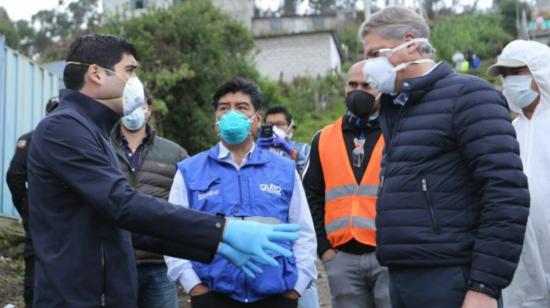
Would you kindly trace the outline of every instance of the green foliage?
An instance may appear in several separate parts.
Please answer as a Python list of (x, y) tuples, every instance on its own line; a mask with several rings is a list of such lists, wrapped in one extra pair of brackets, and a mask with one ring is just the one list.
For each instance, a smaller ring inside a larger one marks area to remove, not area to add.
[(468, 48), (472, 48), (474, 52), (483, 59), (494, 57), (494, 52), (498, 46), (503, 46), (513, 39), (511, 35), (507, 33), (500, 27), (501, 15), (493, 13), (491, 14), (476, 14), (451, 17), (437, 20), (432, 22), (432, 27), (431, 42), (437, 50), (437, 56), (450, 62), (453, 54), (458, 50), (465, 53)]
[(0, 7), (0, 35), (6, 36), (5, 37), (7, 45), (12, 48), (17, 48), (19, 45), (19, 41), (20, 39), (19, 34), (13, 24), (8, 15), (6, 11), (3, 7)]
[[(358, 30), (361, 24), (360, 19), (356, 23), (344, 26), (339, 28), (336, 32), (339, 39), (341, 47), (344, 53), (344, 57), (343, 62), (344, 65), (349, 65), (361, 60), (362, 60), (363, 56), (363, 46), (358, 36)], [(342, 69), (345, 71), (347, 69)]]
[(498, 3), (498, 9), (502, 17), (500, 25), (506, 32), (514, 36), (517, 36), (516, 20), (519, 20), (521, 17), (521, 13), (524, 9), (529, 17), (530, 13), (530, 9), (528, 4), (519, 0), (500, 0)]
[[(31, 24), (25, 20), (19, 20), (13, 24), (19, 36), (17, 49), (28, 56), (43, 62), (63, 59), (70, 44), (74, 39), (82, 35), (96, 31), (100, 21), (99, 6), (99, 0), (81, 0), (70, 3), (66, 10), (62, 11), (54, 9), (48, 10), (42, 10), (33, 15)], [(33, 25), (36, 25), (36, 31)]]
[(288, 108), (295, 120), (297, 127), (294, 133), (294, 137), (297, 141), (306, 142), (310, 142), (315, 132), (327, 124), (332, 122), (338, 117), (344, 114), (345, 108), (343, 101), (343, 96), (345, 81), (344, 77), (340, 75), (328, 75), (322, 78), (307, 77), (297, 78), (289, 83), (278, 83), (263, 79), (259, 82), (266, 102), (266, 108), (275, 105), (282, 105)]
[(211, 104), (211, 98), (217, 86), (225, 80), (237, 75), (251, 78), (257, 80), (258, 76), (252, 57), (254, 50), (253, 37), (244, 25), (234, 20), (207, 1), (194, 0), (178, 4), (168, 10), (162, 9), (153, 9), (131, 19), (123, 19), (118, 15), (107, 21), (103, 31), (124, 37), (135, 45), (141, 56), (139, 75), (154, 97), (155, 115), (157, 127), (162, 134), (187, 148), (190, 153), (196, 153), (212, 146), (217, 140), (214, 128), (214, 110)]

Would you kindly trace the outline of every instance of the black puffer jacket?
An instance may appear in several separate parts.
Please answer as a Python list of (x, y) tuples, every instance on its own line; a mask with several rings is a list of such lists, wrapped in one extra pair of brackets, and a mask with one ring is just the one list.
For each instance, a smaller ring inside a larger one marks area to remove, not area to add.
[(487, 82), (472, 76), (455, 74), (444, 61), (426, 76), (402, 81), (403, 92), (409, 95), (404, 107), (395, 104), (392, 96), (384, 95), (381, 102), (380, 121), (386, 144), (382, 175), (382, 183), (377, 204), (377, 255), (382, 265), (390, 266), (407, 266), (470, 265), (470, 279), (499, 291), (510, 283), (521, 251), (528, 213), (529, 199), (526, 177), (523, 172), (514, 130), (510, 122), (510, 114), (504, 97)]
[[(137, 190), (146, 194), (159, 198), (168, 199), (174, 176), (177, 170), (176, 164), (180, 161), (188, 157), (186, 150), (177, 144), (171, 141), (156, 135), (156, 132), (152, 126), (147, 125), (147, 133), (148, 137), (146, 145), (141, 156), (140, 165), (137, 170), (133, 170), (125, 154), (120, 134), (120, 122), (112, 129), (111, 140), (123, 171), (130, 184)], [(151, 264), (164, 264), (164, 260), (162, 256), (157, 254), (135, 249), (136, 261), (138, 265)]]

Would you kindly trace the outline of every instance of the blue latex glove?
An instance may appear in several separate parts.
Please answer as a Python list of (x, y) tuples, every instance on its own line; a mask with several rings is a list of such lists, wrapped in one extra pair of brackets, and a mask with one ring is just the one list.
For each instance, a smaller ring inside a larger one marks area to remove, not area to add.
[(291, 144), (287, 140), (276, 135), (273, 138), (273, 147), (283, 150), (285, 152), (290, 155), (293, 149)]
[(264, 149), (268, 149), (272, 147), (274, 147), (274, 137), (265, 137), (261, 136), (263, 137), (259, 137), (257, 141), (257, 146), (260, 148)]
[(255, 274), (259, 274), (263, 272), (262, 269), (252, 262), (254, 258), (247, 254), (239, 251), (233, 248), (227, 244), (222, 242), (218, 248), (218, 252), (232, 263), (237, 267), (242, 270), (247, 277), (251, 278), (255, 278)]
[(223, 242), (242, 253), (247, 254), (257, 262), (278, 267), (278, 262), (266, 252), (271, 251), (289, 257), (293, 254), (291, 251), (276, 244), (272, 241), (293, 241), (298, 239), (299, 224), (284, 224), (272, 225), (242, 220), (227, 220), (225, 226), (223, 237)]

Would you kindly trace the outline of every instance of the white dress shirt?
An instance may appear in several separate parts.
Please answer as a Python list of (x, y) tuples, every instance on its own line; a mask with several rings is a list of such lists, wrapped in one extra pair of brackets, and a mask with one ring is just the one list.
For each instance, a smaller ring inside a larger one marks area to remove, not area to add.
[[(299, 175), (295, 172), (294, 186), (289, 208), (289, 222), (300, 225), (299, 237), (294, 243), (292, 248), (296, 261), (298, 272), (298, 278), (294, 290), (302, 294), (312, 280), (317, 279), (317, 271), (315, 266), (316, 252), (317, 246), (315, 233), (311, 215), (305, 194)], [(168, 268), (167, 273), (169, 278), (180, 283), (188, 293), (195, 286), (201, 283), (200, 279), (193, 269), (190, 261), (188, 260), (165, 256), (165, 260)], [(169, 197), (169, 202), (180, 206), (189, 207), (189, 203), (185, 181), (179, 170), (175, 175)], [(247, 160), (255, 148), (254, 144), (249, 152), (245, 157), (240, 166), (236, 163), (233, 155), (220, 141), (218, 158), (233, 165), (237, 170), (246, 164)]]

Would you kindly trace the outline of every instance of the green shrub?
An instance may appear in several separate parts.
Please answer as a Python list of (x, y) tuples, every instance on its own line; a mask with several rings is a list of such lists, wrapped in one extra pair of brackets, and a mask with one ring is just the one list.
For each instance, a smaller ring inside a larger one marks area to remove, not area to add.
[(494, 13), (489, 14), (476, 14), (448, 17), (436, 20), (431, 23), (432, 34), (430, 39), (432, 43), (437, 50), (437, 58), (451, 62), (453, 54), (458, 50), (465, 54), (469, 47), (482, 59), (486, 59), (494, 57), (496, 48), (505, 45), (509, 42), (514, 39), (511, 35), (504, 31), (501, 26), (501, 15)]

